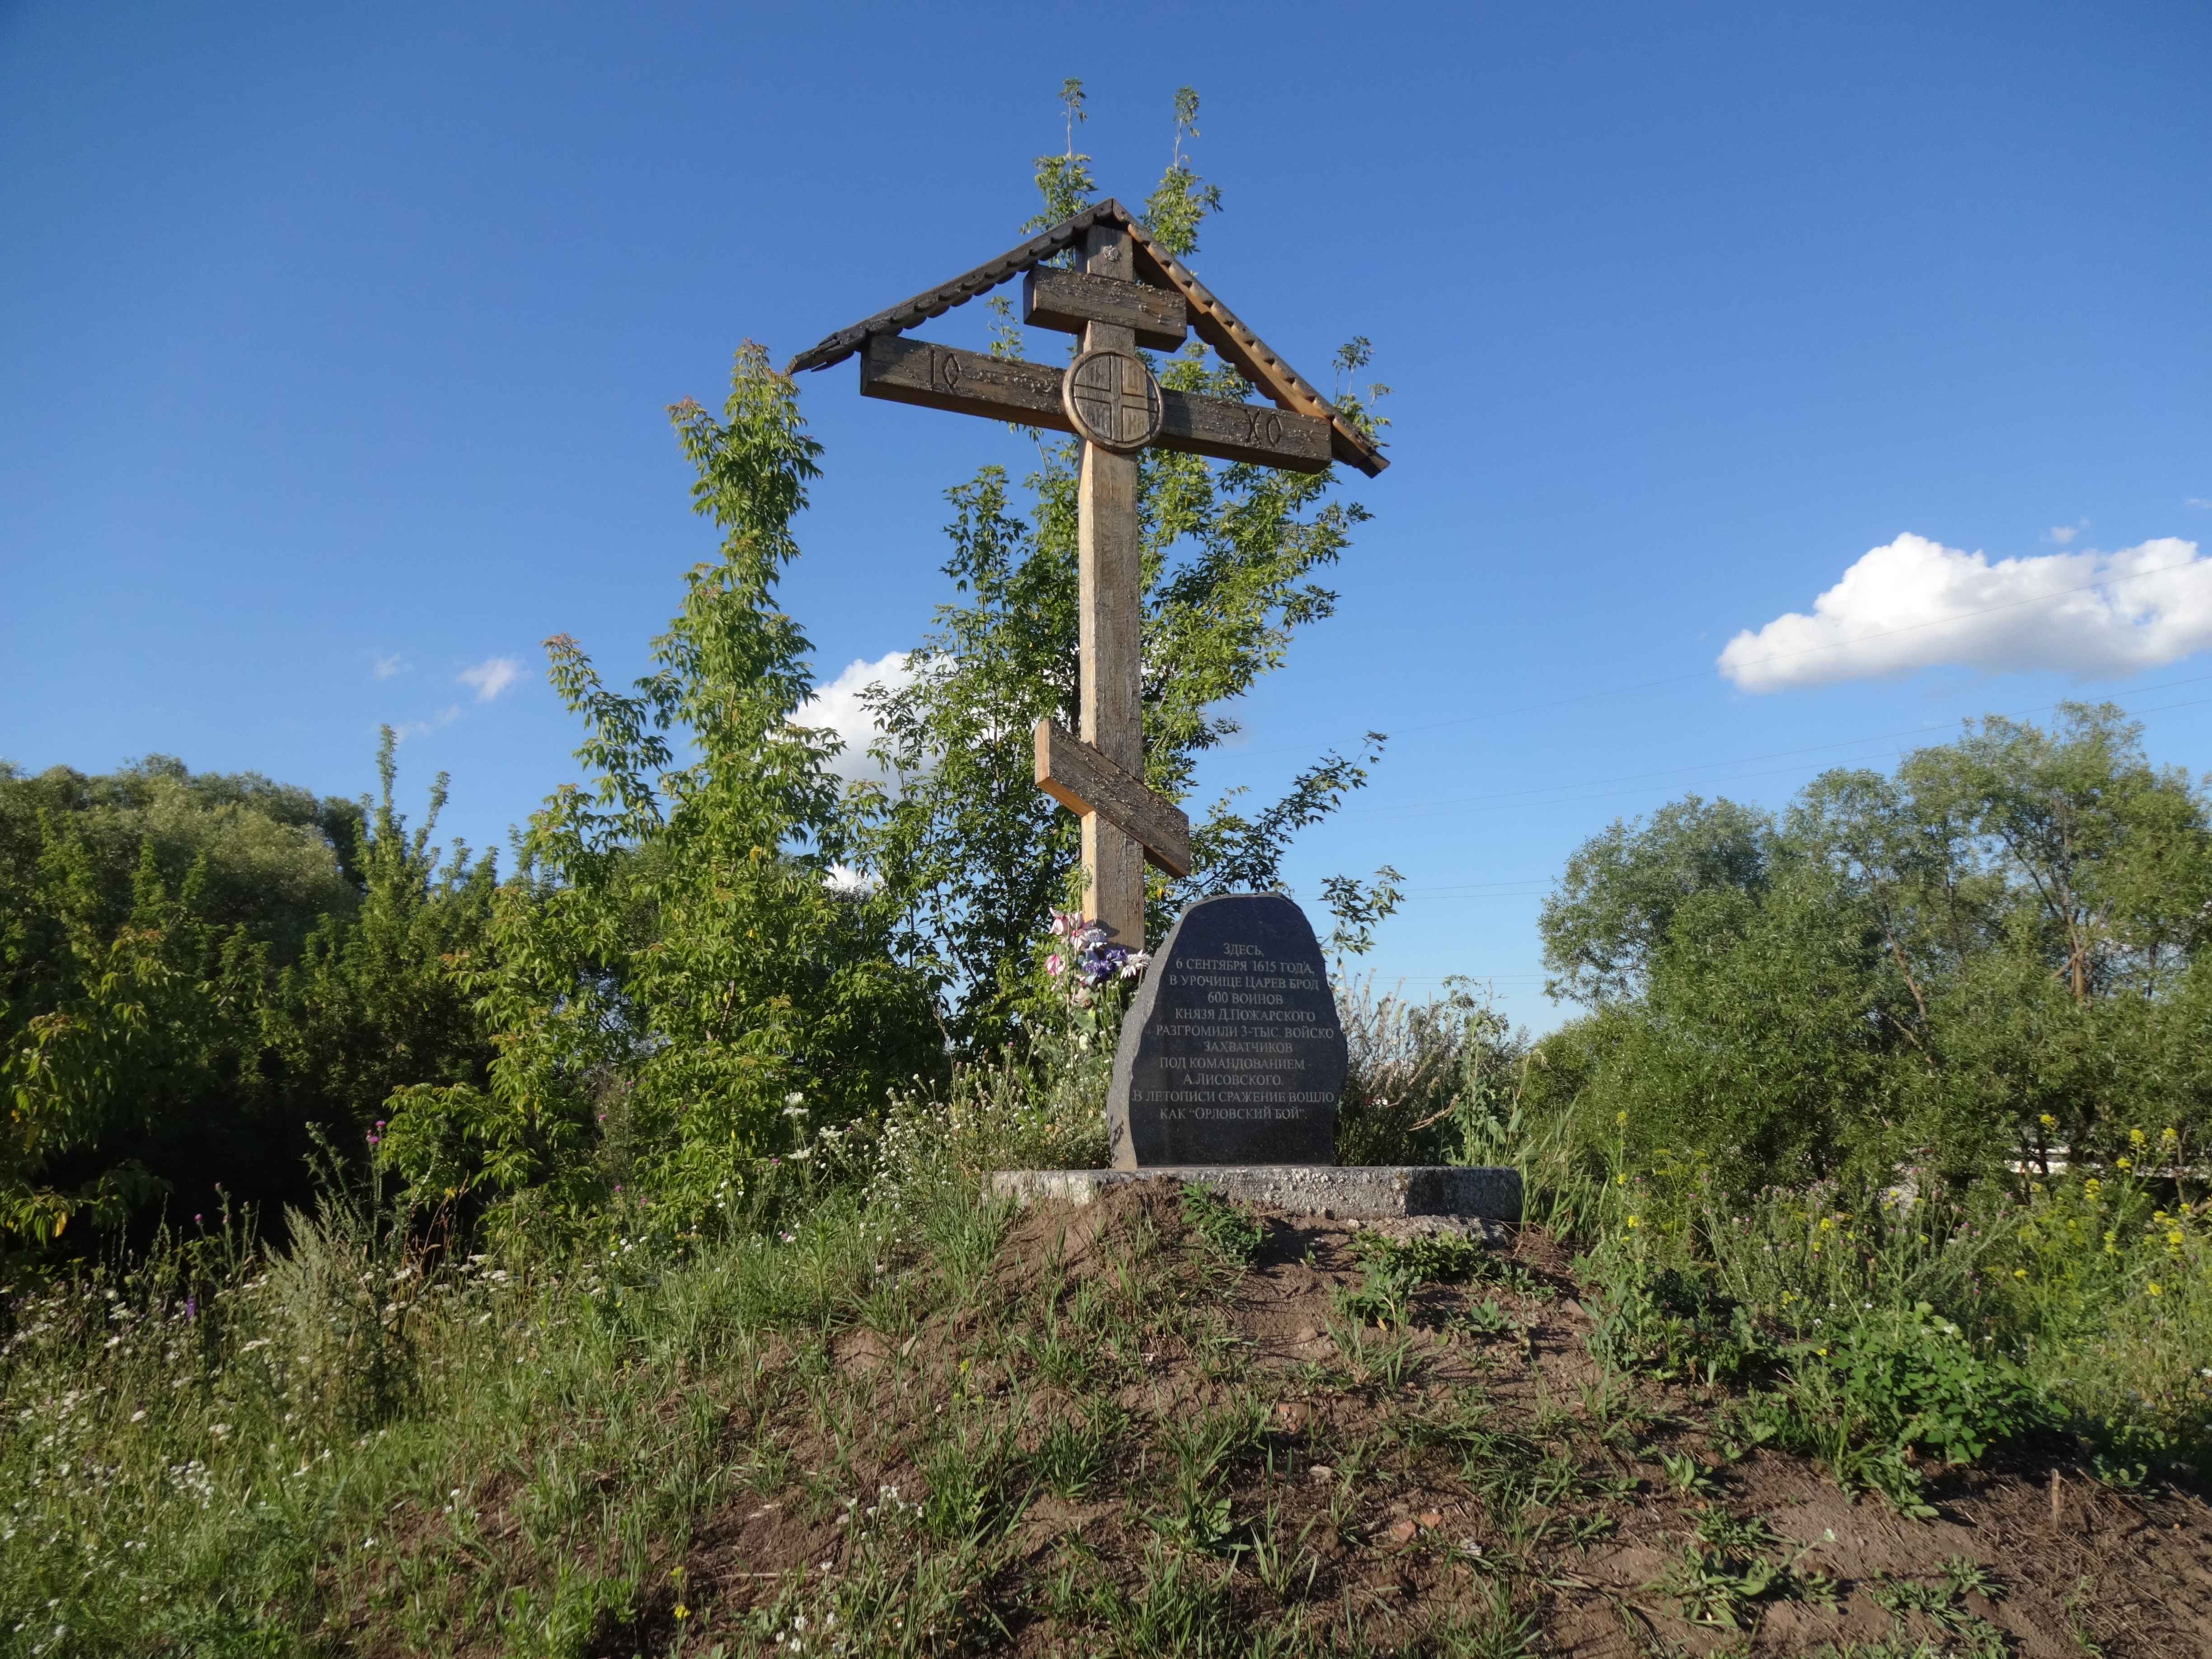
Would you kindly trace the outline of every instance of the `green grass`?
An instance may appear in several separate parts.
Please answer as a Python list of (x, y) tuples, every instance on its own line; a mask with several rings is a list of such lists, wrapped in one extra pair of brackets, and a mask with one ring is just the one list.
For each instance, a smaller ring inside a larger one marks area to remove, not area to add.
[[(1010, 1214), (967, 1202), (909, 1212), (897, 1230), (834, 1195), (788, 1230), (658, 1250), (635, 1232), (568, 1258), (434, 1260), (368, 1207), (331, 1206), (278, 1255), (254, 1255), (236, 1235), (163, 1243), (131, 1270), (58, 1281), (21, 1303), (4, 1350), (0, 1461), (12, 1497), (0, 1537), (0, 1652), (344, 1653), (360, 1646), (531, 1654), (810, 1650), (832, 1632), (850, 1653), (990, 1646), (1014, 1623), (1054, 1620), (1083, 1651), (1348, 1654), (1403, 1650), (1407, 1619), (1369, 1607), (1323, 1558), (1364, 1544), (1375, 1482), (1472, 1459), (1480, 1401), (1398, 1402), (1419, 1366), (1404, 1333), (1347, 1334), (1348, 1387), (1437, 1421), (1378, 1443), (1316, 1443), (1344, 1478), (1319, 1497), (1268, 1422), (1281, 1382), (1256, 1392), (1224, 1318), (1224, 1256), (1203, 1204), (1184, 1237), (1144, 1216), (1079, 1273), (1055, 1247), (1018, 1291), (992, 1274)], [(769, 1505), (837, 1539), (836, 1572), (800, 1561), (734, 1613), (702, 1593), (713, 1529)], [(1016, 1530), (1042, 1502), (1113, 1504), (1129, 1523), (1103, 1555), (1077, 1530), (1048, 1545), (1048, 1567), (1009, 1578)], [(1519, 1653), (1530, 1615), (1489, 1595), (1437, 1611), (1429, 1651)], [(1208, 1393), (1176, 1409), (1133, 1413), (1116, 1395), (1169, 1358)], [(911, 1474), (896, 1486), (876, 1474), (902, 1457)]]
[[(767, 1437), (725, 1455), (730, 1418), (755, 1408), (766, 1341), (780, 1334), (805, 1364), (838, 1314), (880, 1280), (869, 1237), (849, 1213), (829, 1213), (782, 1243), (754, 1237), (637, 1276), (619, 1238), (610, 1260), (562, 1268), (474, 1261), (434, 1271), (421, 1252), (342, 1209), (298, 1231), (290, 1252), (264, 1261), (223, 1238), (164, 1245), (130, 1272), (87, 1273), (21, 1302), (6, 1346), (0, 1466), (11, 1496), (0, 1530), (0, 1633), (62, 1631), (63, 1651), (289, 1652), (301, 1634), (373, 1615), (417, 1645), (465, 1627), (558, 1650), (629, 1617), (685, 1547), (692, 1524), (739, 1481), (778, 1482), (789, 1453)], [(504, 1557), (559, 1565), (515, 1583), (485, 1566)], [(489, 1539), (477, 1522), (495, 1497), (510, 1533)]]
[[(278, 1253), (256, 1254), (235, 1230), (166, 1240), (131, 1264), (52, 1279), (14, 1301), (0, 1366), (0, 1654), (679, 1653), (984, 1650), (1041, 1627), (1067, 1652), (1518, 1653), (1530, 1650), (1566, 1560), (1662, 1504), (1676, 1516), (1656, 1595), (1692, 1625), (1747, 1630), (1775, 1601), (1833, 1593), (1741, 1499), (1740, 1458), (1790, 1451), (1906, 1517), (1926, 1516), (1942, 1465), (2035, 1431), (2034, 1399), (2100, 1435), (2106, 1480), (2147, 1497), (2201, 1443), (2178, 1352), (2211, 1352), (2195, 1287), (2203, 1218), (2107, 1191), (2036, 1195), (2008, 1212), (1905, 1215), (1817, 1189), (1677, 1226), (1623, 1182), (1538, 1201), (1582, 1217), (1598, 1361), (1547, 1395), (1528, 1332), (1558, 1310), (1556, 1272), (1458, 1241), (1358, 1238), (1321, 1356), (1262, 1365), (1230, 1316), (1267, 1241), (1266, 1223), (1202, 1190), (1145, 1210), (1086, 1255), (1068, 1224), (1006, 1255), (1013, 1217), (960, 1175), (872, 1205), (826, 1185), (762, 1231), (672, 1241), (641, 1206), (595, 1243), (440, 1258), (360, 1195), (339, 1194)], [(1483, 1539), (1480, 1571), (1423, 1533), (1424, 1599), (1384, 1607), (1364, 1574), (1391, 1554), (1380, 1497), (1393, 1492), (1453, 1493)], [(1883, 1583), (1899, 1653), (1921, 1643), (1980, 1652), (1993, 1638), (1964, 1598), (2000, 1589), (1963, 1559)], [(835, 1543), (835, 1572), (742, 1528), (769, 1510)], [(771, 1562), (746, 1597), (730, 1593), (734, 1534)], [(1479, 1380), (1440, 1381), (1435, 1358), (1449, 1340)], [(1737, 1388), (1715, 1386), (1720, 1343), (1738, 1344)], [(2073, 1261), (2071, 1240), (2094, 1222), (2098, 1261)], [(2124, 1412), (2091, 1413), (2123, 1381), (2138, 1390)], [(1279, 1429), (1282, 1401), (1312, 1405), (1310, 1426)]]
[(1244, 1208), (1201, 1184), (1187, 1183), (1182, 1189), (1183, 1214), (1190, 1225), (1214, 1248), (1226, 1263), (1239, 1267), (1249, 1267), (1255, 1259), (1266, 1239), (1266, 1225)]

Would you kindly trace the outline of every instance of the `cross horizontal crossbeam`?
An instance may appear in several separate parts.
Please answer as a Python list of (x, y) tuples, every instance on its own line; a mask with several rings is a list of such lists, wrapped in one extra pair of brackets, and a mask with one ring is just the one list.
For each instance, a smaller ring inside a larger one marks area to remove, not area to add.
[(1095, 204), (981, 266), (833, 334), (790, 359), (787, 374), (827, 368), (862, 349), (868, 338), (898, 333), (960, 306), (1071, 248), (1086, 248), (1091, 238), (1110, 228), (1127, 238), (1134, 252), (1134, 270), (1125, 262), (1117, 273), (1174, 292), (1184, 301), (1188, 327), (1285, 411), (1314, 415), (1330, 422), (1334, 457), (1374, 477), (1389, 465), (1374, 441), (1332, 406), (1205, 287), (1121, 204), (1110, 199)]
[[(1062, 369), (889, 335), (870, 337), (861, 355), (860, 389), (863, 395), (1067, 432), (1073, 430), (1062, 398)], [(1264, 404), (1243, 403), (1162, 388), (1162, 428), (1150, 447), (1304, 472), (1321, 472), (1331, 461), (1331, 427), (1327, 421)]]

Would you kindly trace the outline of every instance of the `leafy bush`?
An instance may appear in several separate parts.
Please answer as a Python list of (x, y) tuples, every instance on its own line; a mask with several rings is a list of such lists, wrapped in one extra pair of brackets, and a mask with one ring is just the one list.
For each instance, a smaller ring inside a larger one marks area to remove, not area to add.
[(1590, 1338), (1591, 1351), (1604, 1363), (1660, 1376), (1700, 1381), (1736, 1381), (1759, 1367), (1770, 1356), (1769, 1346), (1758, 1331), (1749, 1309), (1718, 1288), (1711, 1273), (1672, 1265), (1650, 1270), (1632, 1258), (1617, 1265), (1603, 1280), (1607, 1304)]
[(1863, 1437), (1899, 1448), (1911, 1446), (1933, 1452), (1948, 1462), (1962, 1463), (1978, 1459), (1995, 1443), (2013, 1438), (2050, 1422), (2051, 1412), (2020, 1365), (1972, 1342), (1956, 1324), (1936, 1316), (1925, 1303), (1906, 1314), (1886, 1310), (1845, 1330), (1824, 1348), (1797, 1358), (1799, 1369), (1825, 1360), (1837, 1399)]
[(457, 845), (448, 860), (427, 840), (444, 798), (444, 778), (433, 786), (428, 822), (410, 830), (393, 805), (393, 738), (386, 729), (380, 753), (380, 799), (330, 800), (251, 775), (197, 775), (161, 757), (101, 778), (57, 769), (27, 779), (0, 763), (0, 1092), (10, 1097), (15, 1128), (0, 1146), (0, 1241), (60, 1254), (99, 1247), (84, 1224), (146, 1241), (162, 1199), (179, 1219), (231, 1202), (266, 1214), (310, 1197), (306, 1158), (317, 1130), (357, 1146), (395, 1086), (481, 1080), (491, 1048), (447, 958), (481, 944), (493, 883), (493, 865)]

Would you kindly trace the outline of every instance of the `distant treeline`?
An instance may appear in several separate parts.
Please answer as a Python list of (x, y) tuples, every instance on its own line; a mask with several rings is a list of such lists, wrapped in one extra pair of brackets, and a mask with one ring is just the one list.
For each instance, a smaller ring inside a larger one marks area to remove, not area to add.
[(494, 884), (493, 864), (459, 848), (436, 864), (423, 826), (410, 834), (392, 806), (392, 745), (386, 736), (380, 800), (324, 799), (255, 775), (192, 775), (180, 761), (155, 756), (108, 775), (0, 768), (0, 1070), (11, 1114), (0, 1163), (0, 1231), (26, 1243), (53, 1242), (74, 1220), (110, 1228), (166, 1209), (180, 1224), (240, 1203), (303, 1197), (315, 1132), (355, 1145), (394, 1089), (407, 1084), (481, 1080), (493, 1049), (468, 998), (443, 963), (481, 939)]
[(1636, 823), (1616, 823), (1572, 856), (1540, 923), (1555, 990), (1589, 1011), (1539, 1046), (1531, 1083), (1541, 1097), (1578, 1115), (1591, 1143), (1624, 1136), (1634, 1162), (1709, 1168), (1733, 1191), (1850, 1175), (1886, 1185), (1906, 1170), (1924, 1182), (2070, 1164), (2144, 1171), (2203, 1156), (2212, 1117), (2212, 850), (2205, 797), (2185, 772), (2148, 761), (2137, 727), (2111, 706), (2063, 705), (2049, 728), (1990, 717), (1954, 741), (1912, 752), (1892, 775), (1850, 769), (1823, 774), (1778, 814), (1692, 795)]

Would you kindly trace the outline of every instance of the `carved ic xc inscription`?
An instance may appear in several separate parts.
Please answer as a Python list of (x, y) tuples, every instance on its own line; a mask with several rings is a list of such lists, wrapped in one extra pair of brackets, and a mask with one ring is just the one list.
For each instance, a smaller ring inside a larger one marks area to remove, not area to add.
[(1249, 440), (1255, 446), (1278, 447), (1283, 443), (1285, 427), (1279, 411), (1260, 405), (1249, 405)]

